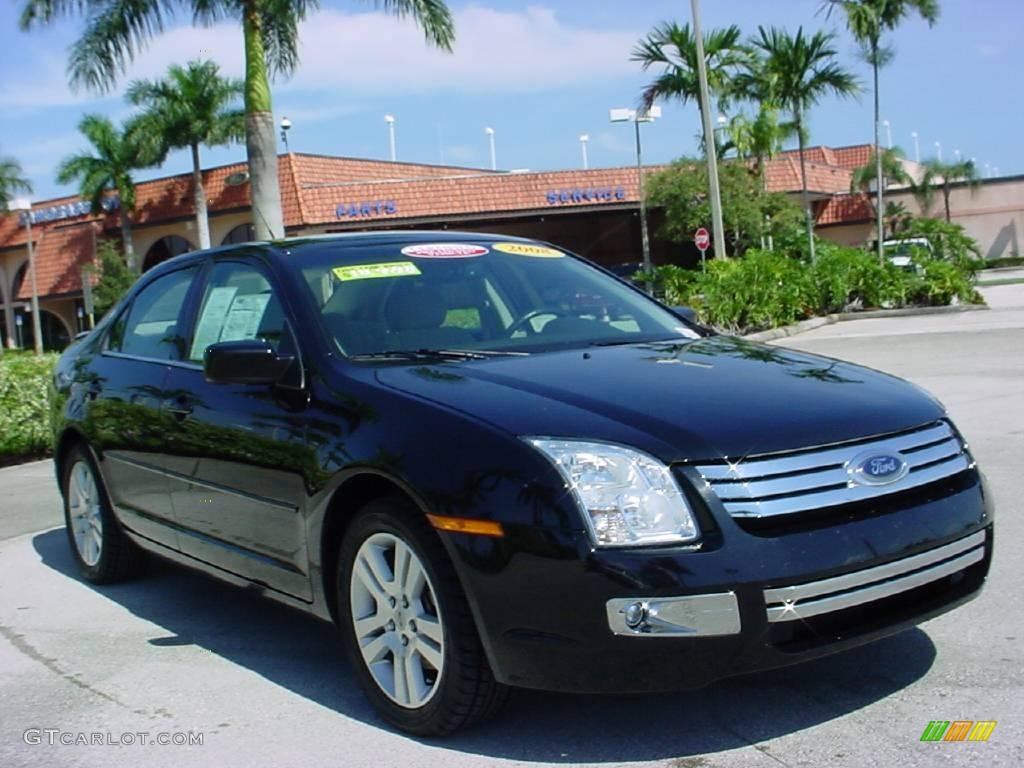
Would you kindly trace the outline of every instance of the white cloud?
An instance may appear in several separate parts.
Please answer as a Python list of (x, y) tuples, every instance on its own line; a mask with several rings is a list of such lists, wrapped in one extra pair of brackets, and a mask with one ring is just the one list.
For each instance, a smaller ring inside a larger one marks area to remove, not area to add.
[[(435, 89), (470, 91), (539, 91), (635, 73), (637, 67), (629, 61), (629, 53), (639, 32), (580, 28), (565, 25), (551, 9), (532, 5), (521, 11), (501, 11), (473, 4), (456, 12), (456, 44), (451, 54), (428, 47), (415, 23), (378, 12), (348, 14), (327, 9), (314, 14), (300, 27), (301, 66), (293, 78), (276, 83), (276, 92), (298, 91), (352, 93), (388, 89), (392, 92), (418, 92)], [(217, 61), (226, 75), (243, 76), (242, 34), (238, 22), (228, 21), (210, 28), (178, 27), (158, 36), (136, 58), (112, 95), (117, 98), (131, 79), (160, 77), (169, 65), (203, 57)], [(0, 102), (8, 108), (30, 109), (83, 104), (97, 99), (96, 94), (73, 93), (67, 85), (64, 55), (42, 50), (24, 68), (33, 75), (0, 81)]]

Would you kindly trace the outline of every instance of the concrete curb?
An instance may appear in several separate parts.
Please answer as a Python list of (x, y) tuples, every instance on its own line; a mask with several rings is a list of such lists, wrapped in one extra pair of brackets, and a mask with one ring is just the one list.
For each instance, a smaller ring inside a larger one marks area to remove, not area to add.
[(973, 311), (989, 310), (988, 306), (983, 304), (977, 305), (964, 305), (929, 307), (917, 307), (900, 309), (860, 311), (834, 314), (813, 318), (790, 325), (746, 335), (742, 338), (753, 341), (762, 342), (798, 335), (821, 327), (839, 322), (877, 318), (909, 317), (926, 315), (951, 314)]

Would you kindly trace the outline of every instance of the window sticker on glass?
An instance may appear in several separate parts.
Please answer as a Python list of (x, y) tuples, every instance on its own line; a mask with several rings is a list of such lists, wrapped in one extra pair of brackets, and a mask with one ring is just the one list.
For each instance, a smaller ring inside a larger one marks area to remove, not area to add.
[(544, 246), (526, 243), (517, 243), (503, 242), (494, 244), (490, 247), (497, 251), (512, 254), (543, 258), (562, 258), (565, 254), (562, 252), (552, 248)]
[(236, 295), (230, 306), (219, 341), (231, 341), (255, 339), (265, 311), (272, 294), (268, 292), (241, 296)]
[(331, 270), (339, 281), (348, 281), (377, 278), (384, 278), (406, 276), (417, 276), (421, 274), (419, 268), (411, 262), (392, 262), (384, 263), (338, 267)]
[(226, 316), (238, 289), (234, 286), (225, 286), (212, 288), (203, 307), (202, 313), (197, 325), (189, 359), (194, 360), (202, 360), (205, 348), (219, 340), (221, 330), (224, 325)]
[(431, 243), (408, 246), (400, 250), (403, 255), (421, 258), (431, 258), (446, 259), (479, 257), (488, 253), (489, 249), (485, 247), (468, 243)]

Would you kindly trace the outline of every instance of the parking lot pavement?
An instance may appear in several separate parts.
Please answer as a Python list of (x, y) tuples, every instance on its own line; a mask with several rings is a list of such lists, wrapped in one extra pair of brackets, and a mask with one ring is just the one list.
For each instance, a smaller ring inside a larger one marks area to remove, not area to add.
[[(727, 766), (1016, 766), (1024, 764), (1024, 617), (1019, 596), (1024, 593), (1022, 526), (1018, 510), (1024, 487), (1020, 465), (1024, 437), (1024, 286), (1006, 286), (989, 312), (842, 323), (784, 341), (785, 345), (861, 362), (909, 377), (944, 399), (989, 476), (999, 513), (996, 559), (986, 592), (970, 605), (894, 638), (795, 668), (739, 678), (693, 693), (631, 697), (578, 697), (517, 691), (504, 715), (484, 727), (440, 741), (411, 740), (380, 725), (357, 691), (350, 671), (337, 656), (332, 628), (252, 595), (168, 564), (156, 564), (142, 581), (115, 587), (90, 588), (75, 577), (63, 530), (20, 531), (33, 520), (58, 521), (59, 509), (48, 465), (0, 471), (0, 717), (0, 765), (107, 766), (366, 766), (619, 765), (642, 762), (684, 768)], [(202, 733), (202, 746), (54, 746), (24, 743), (27, 728), (49, 728), (122, 740), (125, 734)], [(997, 720), (988, 743), (920, 743), (926, 724), (933, 720)], [(14, 496), (21, 511), (9, 515), (7, 503)]]

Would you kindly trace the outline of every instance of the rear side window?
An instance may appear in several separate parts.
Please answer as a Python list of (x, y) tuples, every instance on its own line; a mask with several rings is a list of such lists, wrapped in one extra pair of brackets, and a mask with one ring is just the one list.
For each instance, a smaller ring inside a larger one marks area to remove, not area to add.
[(111, 350), (138, 357), (159, 360), (176, 360), (181, 358), (182, 342), (178, 325), (179, 317), (197, 268), (193, 267), (176, 271), (155, 280), (137, 294), (126, 314), (116, 322), (109, 339), (108, 346)]

